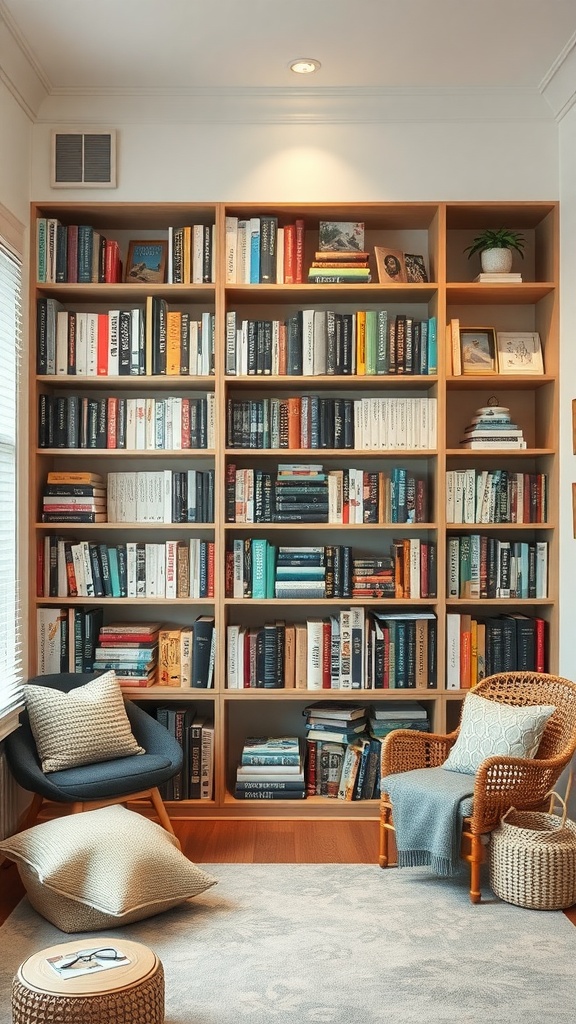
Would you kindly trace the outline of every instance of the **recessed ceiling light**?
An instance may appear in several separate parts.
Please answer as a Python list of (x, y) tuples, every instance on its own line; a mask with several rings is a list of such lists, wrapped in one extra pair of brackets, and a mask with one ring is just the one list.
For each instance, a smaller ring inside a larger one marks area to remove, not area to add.
[(321, 63), (317, 59), (311, 58), (298, 58), (290, 62), (289, 66), (292, 71), (299, 74), (310, 74), (316, 72), (321, 67)]

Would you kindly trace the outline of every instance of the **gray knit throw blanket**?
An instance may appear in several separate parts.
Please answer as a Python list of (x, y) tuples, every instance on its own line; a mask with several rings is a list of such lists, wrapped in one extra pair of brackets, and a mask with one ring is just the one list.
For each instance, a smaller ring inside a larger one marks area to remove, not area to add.
[(381, 780), (381, 789), (388, 794), (391, 800), (399, 867), (428, 866), (439, 876), (455, 875), (461, 868), (459, 856), (463, 818), (471, 813), (475, 776), (449, 771), (440, 766), (413, 770), (387, 776)]

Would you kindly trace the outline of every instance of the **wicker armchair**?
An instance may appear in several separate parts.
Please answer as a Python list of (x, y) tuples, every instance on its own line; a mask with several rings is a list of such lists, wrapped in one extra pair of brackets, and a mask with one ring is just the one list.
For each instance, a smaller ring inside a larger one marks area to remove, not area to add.
[[(554, 705), (557, 709), (548, 721), (536, 756), (532, 760), (515, 757), (493, 756), (483, 761), (475, 777), (472, 815), (464, 820), (461, 855), (470, 865), (470, 898), (473, 903), (480, 903), (480, 867), (484, 857), (483, 835), (490, 832), (499, 824), (502, 814), (512, 806), (521, 809), (537, 809), (545, 804), (547, 795), (571, 760), (576, 748), (576, 684), (559, 676), (525, 672), (492, 675), (484, 679), (474, 689), (475, 693), (489, 700), (516, 706), (540, 704)], [(410, 730), (396, 730), (389, 735), (383, 745), (381, 769), (382, 779), (391, 774), (417, 769), (439, 766), (444, 762), (458, 735), (457, 729), (448, 735), (438, 735)], [(381, 795), (379, 865), (385, 868), (389, 863), (389, 834), (394, 831), (391, 802), (384, 790)]]

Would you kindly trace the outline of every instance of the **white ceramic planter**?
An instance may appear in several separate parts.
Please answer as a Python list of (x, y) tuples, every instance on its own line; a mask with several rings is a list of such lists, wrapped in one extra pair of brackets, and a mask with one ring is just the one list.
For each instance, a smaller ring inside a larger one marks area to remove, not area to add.
[(509, 248), (496, 248), (484, 249), (481, 253), (481, 263), (482, 271), (486, 273), (509, 273), (512, 266), (512, 252)]

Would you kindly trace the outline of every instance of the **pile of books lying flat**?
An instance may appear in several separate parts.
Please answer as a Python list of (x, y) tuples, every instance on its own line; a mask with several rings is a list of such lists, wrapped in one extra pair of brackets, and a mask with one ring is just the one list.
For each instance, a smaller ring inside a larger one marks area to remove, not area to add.
[(426, 708), (417, 702), (413, 701), (395, 701), (382, 705), (376, 706), (371, 709), (369, 720), (369, 734), (374, 737), (383, 738), (396, 729), (410, 729), (427, 732), (431, 729)]
[(252, 800), (304, 799), (306, 795), (304, 772), (304, 744), (297, 736), (281, 736), (279, 737), (248, 737), (245, 741), (242, 751), (240, 764), (237, 769), (235, 795), (237, 799)]
[(369, 267), (369, 253), (364, 250), (364, 224), (352, 222), (319, 222), (319, 250), (315, 252), (314, 258), (308, 271), (308, 283), (324, 283), (331, 284), (338, 283), (369, 283), (371, 279)]
[(500, 406), (486, 406), (478, 409), (465, 429), (463, 439), (459, 442), (462, 448), (477, 450), (504, 449), (527, 449), (527, 444), (523, 437), (523, 433), (519, 425), (511, 420), (510, 410), (506, 407)]
[(146, 687), (153, 685), (157, 680), (158, 651), (160, 623), (128, 622), (115, 622), (101, 628), (95, 653), (94, 670), (114, 670), (121, 686)]

